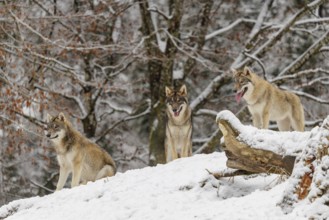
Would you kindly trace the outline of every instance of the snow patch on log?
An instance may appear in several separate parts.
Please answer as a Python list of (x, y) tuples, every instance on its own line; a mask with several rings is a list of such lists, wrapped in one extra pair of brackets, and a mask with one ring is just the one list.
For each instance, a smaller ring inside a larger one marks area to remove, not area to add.
[(307, 144), (310, 138), (316, 134), (317, 134), (319, 128), (317, 126), (310, 131), (302, 132), (292, 131), (294, 132), (280, 132), (263, 129), (259, 129), (250, 125), (243, 125), (239, 120), (230, 110), (225, 110), (218, 113), (216, 119), (217, 125), (219, 120), (224, 120), (229, 122), (232, 126), (239, 134), (237, 139), (242, 142), (245, 143), (253, 148), (258, 149), (271, 151), (277, 154), (281, 155), (286, 156), (286, 155), (295, 156), (302, 151), (302, 150)]

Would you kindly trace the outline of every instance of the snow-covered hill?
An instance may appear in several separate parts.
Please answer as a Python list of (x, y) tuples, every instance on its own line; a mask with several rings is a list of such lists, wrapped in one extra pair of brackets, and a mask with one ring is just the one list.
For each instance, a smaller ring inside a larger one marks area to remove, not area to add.
[(18, 200), (10, 203), (0, 208), (0, 219), (16, 220), (59, 219), (75, 220), (88, 219), (125, 220), (129, 219), (146, 220), (183, 220), (196, 219), (201, 220), (224, 219), (249, 219), (253, 220), (258, 219), (306, 219), (303, 214), (307, 212), (307, 206), (301, 203), (292, 213), (285, 215), (277, 205), (282, 197), (286, 184), (278, 175), (261, 175), (245, 177), (225, 178), (219, 181), (210, 176), (206, 170), (217, 171), (225, 169), (226, 156), (222, 153), (214, 153), (209, 155), (196, 155), (190, 158), (179, 159), (168, 164), (120, 173), (113, 177), (71, 189), (65, 189), (47, 196)]

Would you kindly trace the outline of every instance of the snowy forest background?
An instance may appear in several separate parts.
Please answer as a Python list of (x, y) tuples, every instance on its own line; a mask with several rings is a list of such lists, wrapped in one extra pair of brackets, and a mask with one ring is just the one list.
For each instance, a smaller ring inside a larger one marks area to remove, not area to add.
[[(329, 62), (329, 2), (324, 0), (309, 1), (297, 0), (290, 1), (278, 0), (251, 1), (209, 0), (166, 0), (122, 1), (100, 0), (1, 0), (0, 7), (0, 206), (14, 199), (47, 194), (54, 188), (58, 177), (58, 167), (54, 150), (43, 132), (47, 112), (54, 115), (63, 111), (80, 131), (111, 153), (120, 172), (164, 162), (164, 85), (180, 86), (183, 82), (187, 85), (190, 102), (193, 112), (193, 152), (198, 153), (208, 153), (218, 150), (221, 134), (215, 122), (217, 112), (227, 109), (233, 112), (246, 124), (251, 124), (251, 118), (244, 104), (238, 105), (234, 99), (234, 90), (230, 70), (248, 65), (260, 75), (281, 88), (292, 91), (301, 97), (305, 112), (307, 130), (317, 125), (329, 114)], [(277, 129), (274, 123), (270, 128)]]

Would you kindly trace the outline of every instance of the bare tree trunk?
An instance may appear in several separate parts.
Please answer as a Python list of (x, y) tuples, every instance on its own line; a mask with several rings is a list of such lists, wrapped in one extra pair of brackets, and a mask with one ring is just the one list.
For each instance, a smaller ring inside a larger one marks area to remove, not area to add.
[[(0, 206), (2, 206), (5, 202), (4, 186), (3, 170), (3, 163), (1, 159), (0, 160)], [(1, 151), (0, 154), (1, 155), (2, 155)]]
[[(150, 165), (155, 165), (158, 163), (165, 163), (164, 150), (164, 131), (165, 123), (164, 116), (165, 118), (164, 109), (164, 92), (160, 93), (164, 90), (164, 86), (162, 82), (162, 61), (155, 59), (151, 59), (148, 63), (147, 69), (149, 73), (149, 80), (151, 104), (151, 110), (149, 124), (150, 122), (150, 134), (149, 138), (150, 142), (149, 148), (150, 152)], [(148, 1), (137, 1), (139, 4), (142, 21), (142, 25), (141, 30), (143, 34), (146, 38), (144, 44), (148, 56), (153, 57), (161, 57), (161, 53), (158, 47), (155, 46), (157, 43), (156, 35), (154, 33), (155, 29), (152, 22), (152, 18), (150, 12), (148, 10), (149, 6)]]
[[(193, 34), (193, 36), (197, 36), (196, 42), (195, 42), (197, 45), (196, 49), (198, 52), (201, 51), (206, 41), (205, 39), (211, 19), (210, 20), (211, 11), (214, 1), (212, 0), (205, 2), (200, 14), (200, 23), (196, 33)], [(186, 62), (184, 66), (184, 79), (192, 73), (194, 68), (195, 68), (196, 63), (195, 59), (190, 57)]]
[[(86, 107), (87, 113), (87, 114), (83, 116), (82, 120), (84, 133), (89, 138), (95, 137), (96, 130), (97, 126), (97, 122), (95, 112), (95, 105), (94, 107), (95, 102), (93, 98), (93, 93), (94, 88), (88, 85), (84, 85), (86, 86), (83, 86), (83, 101)], [(85, 56), (84, 61), (86, 66), (84, 72), (85, 70), (85, 77), (84, 77), (86, 82), (90, 82), (92, 79), (92, 69), (90, 66), (90, 61), (92, 58), (91, 54), (89, 54)]]
[[(170, 85), (172, 81), (172, 77), (174, 61), (177, 49), (173, 42), (169, 41), (167, 42), (167, 46), (163, 55), (157, 46), (153, 46), (158, 44), (155, 33), (155, 27), (153, 26), (151, 14), (150, 14), (148, 1), (139, 1), (140, 10), (142, 19), (142, 27), (141, 29), (144, 36), (148, 38), (145, 39), (145, 46), (147, 53), (150, 57), (165, 57), (165, 59), (160, 61), (155, 59), (151, 59), (148, 64), (149, 79), (151, 95), (151, 103), (152, 107), (150, 119), (150, 147), (149, 145), (150, 153), (150, 165), (154, 165), (158, 163), (165, 163), (165, 156), (164, 145), (166, 121), (165, 108), (165, 86)], [(169, 1), (169, 13), (172, 14), (172, 18), (168, 20), (168, 33), (174, 37), (180, 39), (180, 24), (183, 14), (184, 1)]]

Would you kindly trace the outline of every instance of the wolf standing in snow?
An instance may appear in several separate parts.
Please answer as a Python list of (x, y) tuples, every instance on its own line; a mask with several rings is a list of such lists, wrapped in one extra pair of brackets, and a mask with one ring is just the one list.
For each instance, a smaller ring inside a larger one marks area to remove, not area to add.
[(62, 112), (58, 116), (53, 117), (47, 114), (47, 122), (46, 135), (54, 144), (60, 168), (59, 179), (56, 189), (57, 191), (62, 189), (70, 173), (72, 172), (72, 178), (71, 187), (78, 186), (80, 183), (85, 184), (89, 181), (94, 181), (106, 177), (113, 176), (116, 172), (116, 167), (114, 161), (108, 153), (97, 145), (89, 140), (76, 130), (66, 118)]
[(175, 90), (168, 87), (165, 88), (166, 98), (166, 109), (167, 119), (166, 128), (165, 147), (166, 161), (167, 163), (175, 159), (182, 157), (187, 157), (192, 155), (192, 132), (191, 109), (188, 103), (186, 86), (183, 84), (179, 90)]
[(236, 99), (239, 103), (241, 98), (244, 98), (248, 105), (248, 107), (253, 119), (253, 125), (258, 128), (267, 129), (270, 121), (271, 120), (277, 121), (278, 127), (280, 131), (288, 131), (292, 128), (297, 131), (304, 131), (304, 111), (300, 100), (298, 96), (290, 92), (281, 90), (255, 74), (247, 66), (242, 71), (232, 70), (234, 75), (235, 83), (235, 87), (237, 91)]

